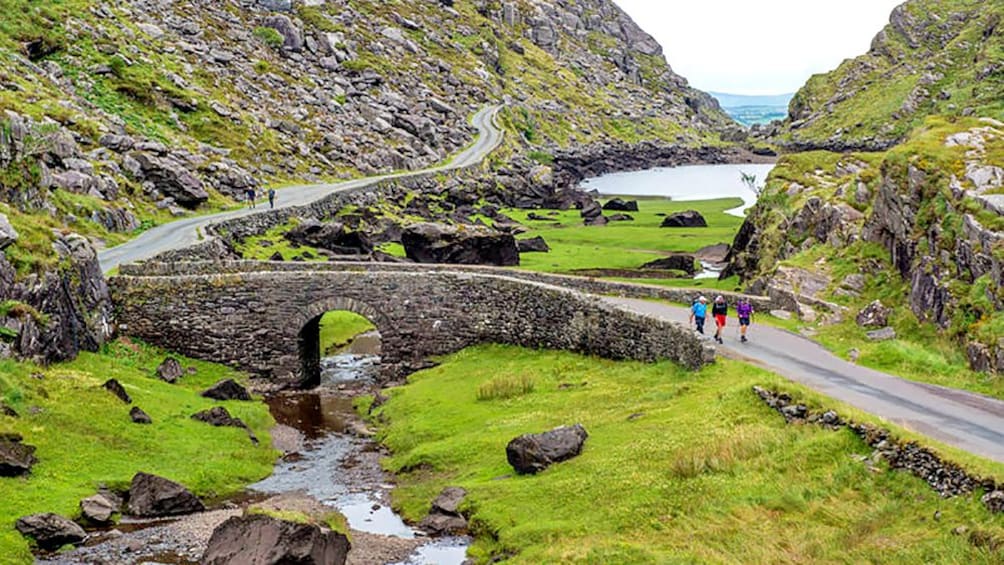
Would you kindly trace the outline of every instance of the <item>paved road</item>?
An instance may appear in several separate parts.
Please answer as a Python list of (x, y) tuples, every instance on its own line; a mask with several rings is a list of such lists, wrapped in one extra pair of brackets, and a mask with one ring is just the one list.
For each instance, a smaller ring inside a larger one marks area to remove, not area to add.
[[(449, 163), (420, 171), (391, 174), (336, 183), (307, 185), (284, 188), (278, 191), (276, 208), (281, 208), (308, 204), (332, 193), (363, 188), (387, 179), (408, 177), (430, 172), (436, 172), (462, 168), (479, 163), (501, 143), (504, 133), (495, 125), (494, 120), (500, 106), (490, 106), (479, 111), (471, 120), (480, 133), (475, 143), (454, 157)], [(216, 214), (182, 219), (150, 229), (127, 243), (101, 251), (98, 256), (102, 270), (107, 273), (119, 265), (148, 259), (166, 251), (184, 248), (197, 243), (206, 226), (219, 221), (264, 212), (267, 208), (259, 204), (257, 209), (244, 208)]]
[[(1004, 402), (972, 393), (909, 381), (847, 362), (833, 355), (814, 342), (786, 331), (758, 324), (751, 330), (749, 343), (742, 344), (737, 341), (734, 316), (726, 332), (724, 345), (717, 346), (723, 356), (753, 363), (862, 410), (886, 419), (898, 425), (983, 457), (1004, 463)], [(669, 320), (687, 322), (690, 315), (685, 308), (626, 298), (603, 298), (617, 306), (634, 312)]]

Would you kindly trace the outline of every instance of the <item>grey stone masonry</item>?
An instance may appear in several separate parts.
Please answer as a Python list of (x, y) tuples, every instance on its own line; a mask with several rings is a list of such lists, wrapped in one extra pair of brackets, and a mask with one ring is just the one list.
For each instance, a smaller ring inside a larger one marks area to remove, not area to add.
[(694, 370), (714, 361), (714, 350), (686, 327), (624, 311), (579, 291), (511, 276), (515, 271), (437, 268), (372, 264), (349, 265), (235, 262), (128, 265), (110, 281), (119, 331), (186, 355), (229, 364), (258, 376), (285, 384), (313, 385), (319, 380), (318, 320), (326, 311), (349, 310), (372, 320), (381, 335), (384, 374), (390, 380), (421, 366), (427, 357), (454, 352), (474, 344), (492, 342), (536, 348), (569, 350), (615, 359), (650, 361), (669, 359)]

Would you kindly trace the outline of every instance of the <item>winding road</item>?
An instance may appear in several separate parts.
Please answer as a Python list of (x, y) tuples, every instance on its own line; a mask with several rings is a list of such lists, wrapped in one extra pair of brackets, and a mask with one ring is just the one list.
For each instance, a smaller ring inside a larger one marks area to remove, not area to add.
[[(496, 105), (483, 108), (473, 116), (472, 123), (480, 133), (473, 144), (444, 164), (417, 171), (388, 174), (336, 183), (303, 185), (284, 188), (277, 192), (276, 209), (309, 204), (333, 193), (354, 190), (368, 187), (388, 179), (405, 178), (468, 167), (479, 163), (501, 144), (504, 132), (494, 123), (501, 106)], [(205, 227), (217, 222), (264, 212), (268, 207), (260, 204), (256, 209), (244, 208), (208, 215), (187, 218), (154, 227), (129, 242), (99, 252), (98, 257), (102, 271), (107, 273), (123, 264), (145, 260), (167, 251), (181, 249), (198, 243)]]
[[(742, 345), (735, 336), (735, 318), (730, 318), (725, 337), (725, 344), (717, 346), (719, 354), (762, 367), (864, 411), (883, 418), (900, 426), (985, 458), (1004, 463), (1004, 402), (974, 393), (906, 380), (844, 361), (810, 340), (783, 330), (763, 325), (756, 325), (750, 332), (751, 341)], [(690, 314), (686, 308), (628, 298), (603, 298), (608, 302), (620, 308), (645, 315), (686, 324)]]
[[(886, 419), (905, 428), (983, 457), (1004, 463), (1004, 402), (972, 393), (909, 381), (843, 361), (808, 339), (769, 326), (757, 325), (750, 343), (740, 344), (729, 331), (727, 343), (718, 347), (719, 354), (757, 365), (867, 412)], [(386, 179), (403, 178), (466, 167), (479, 163), (501, 144), (503, 133), (494, 122), (500, 106), (490, 106), (479, 111), (471, 120), (480, 133), (477, 140), (448, 163), (420, 171), (391, 174), (336, 183), (296, 186), (283, 189), (279, 194), (277, 208), (305, 205), (336, 192), (366, 188)], [(197, 243), (206, 226), (219, 221), (264, 212), (264, 208), (242, 209), (180, 220), (153, 228), (128, 243), (99, 252), (102, 270), (108, 272), (122, 264), (148, 259), (165, 251), (183, 248)], [(602, 299), (618, 307), (644, 315), (684, 323), (688, 321), (688, 311), (684, 308), (634, 299), (603, 297)]]

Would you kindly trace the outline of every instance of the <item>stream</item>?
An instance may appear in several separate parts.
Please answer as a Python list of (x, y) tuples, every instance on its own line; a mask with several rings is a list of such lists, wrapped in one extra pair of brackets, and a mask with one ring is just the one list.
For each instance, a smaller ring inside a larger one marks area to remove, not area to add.
[(347, 563), (354, 565), (459, 565), (465, 562), (470, 537), (432, 538), (407, 524), (390, 506), (391, 478), (381, 468), (380, 459), (386, 455), (353, 408), (354, 397), (376, 390), (380, 356), (372, 354), (372, 343), (380, 344), (364, 334), (351, 352), (322, 360), (322, 385), (313, 391), (283, 393), (265, 399), (277, 424), (273, 431), (273, 443), (285, 453), (268, 478), (249, 486), (245, 494), (224, 502), (205, 513), (165, 520), (121, 521), (113, 530), (92, 532), (92, 539), (82, 548), (36, 561), (52, 565), (129, 563), (197, 564), (215, 527), (230, 517), (241, 514), (246, 505), (265, 502), (280, 505), (305, 500), (339, 510), (347, 519), (351, 532), (352, 546)]

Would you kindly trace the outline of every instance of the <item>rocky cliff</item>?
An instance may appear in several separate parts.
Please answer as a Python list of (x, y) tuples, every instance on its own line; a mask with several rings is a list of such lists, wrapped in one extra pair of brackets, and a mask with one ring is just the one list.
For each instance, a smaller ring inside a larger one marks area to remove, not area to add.
[(866, 54), (847, 60), (832, 72), (813, 76), (791, 101), (788, 118), (777, 132), (781, 144), (795, 150), (813, 149), (874, 151), (887, 149), (907, 138), (910, 132), (931, 115), (969, 116), (1001, 111), (1004, 91), (1004, 6), (998, 1), (968, 0), (909, 0), (892, 11), (889, 25), (877, 34)]

